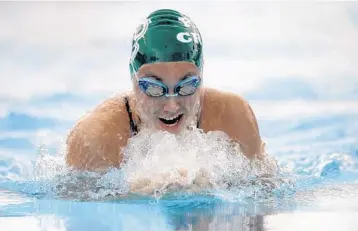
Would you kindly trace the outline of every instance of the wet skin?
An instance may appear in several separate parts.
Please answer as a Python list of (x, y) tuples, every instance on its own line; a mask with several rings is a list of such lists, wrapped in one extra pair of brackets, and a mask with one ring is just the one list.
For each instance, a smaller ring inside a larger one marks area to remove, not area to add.
[[(68, 165), (80, 169), (101, 171), (113, 167), (118, 167), (123, 159), (122, 151), (131, 135), (128, 114), (124, 102), (124, 96), (128, 97), (134, 120), (138, 125), (139, 131), (145, 126), (154, 129), (165, 130), (172, 133), (178, 133), (188, 127), (189, 122), (196, 122), (198, 118), (200, 122), (199, 128), (206, 133), (210, 131), (223, 131), (234, 141), (239, 143), (244, 154), (250, 159), (259, 158), (265, 155), (263, 143), (260, 136), (256, 118), (248, 102), (238, 95), (201, 86), (193, 95), (188, 96), (152, 98), (146, 95), (140, 90), (137, 83), (138, 79), (149, 76), (164, 83), (170, 89), (169, 94), (173, 94), (173, 87), (182, 79), (193, 74), (200, 76), (200, 72), (194, 64), (183, 62), (144, 64), (139, 70), (136, 77), (132, 78), (133, 84), (133, 90), (113, 97), (106, 100), (77, 122), (70, 132), (67, 138), (67, 147), (66, 160)], [(168, 126), (163, 119), (172, 119), (180, 115), (180, 120)], [(200, 103), (200, 111), (197, 110), (198, 103)]]

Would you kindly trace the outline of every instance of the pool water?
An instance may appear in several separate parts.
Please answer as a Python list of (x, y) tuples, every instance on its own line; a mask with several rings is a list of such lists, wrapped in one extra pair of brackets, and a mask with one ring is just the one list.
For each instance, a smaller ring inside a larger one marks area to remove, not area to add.
[[(339, 230), (358, 230), (358, 224), (355, 220), (358, 214), (358, 166), (356, 144), (353, 136), (358, 127), (352, 116), (321, 119), (316, 128), (313, 118), (294, 122), (260, 120), (270, 156), (277, 160), (277, 170), (265, 181), (258, 179), (273, 170), (249, 168), (242, 157), (222, 158), (226, 154), (231, 152), (220, 134), (190, 138), (193, 142), (187, 149), (179, 147), (180, 142), (175, 141), (172, 136), (158, 134), (140, 138), (129, 145), (128, 152), (133, 158), (122, 170), (111, 170), (107, 174), (100, 176), (89, 173), (65, 172), (63, 163), (59, 164), (64, 156), (49, 154), (43, 149), (29, 162), (16, 157), (4, 159), (0, 164), (1, 171), (0, 192), (0, 230), (89, 230)], [(211, 173), (210, 177), (211, 187), (192, 187), (196, 181), (192, 179), (171, 190), (163, 190), (170, 180), (166, 174), (164, 178), (157, 177), (166, 172), (173, 172), (170, 166), (177, 168), (186, 168), (188, 175), (200, 172), (198, 168), (203, 168)], [(143, 194), (129, 193), (130, 181), (125, 179), (132, 179), (132, 183), (145, 175), (149, 177), (153, 186), (149, 191), (137, 191)], [(153, 143), (153, 138), (162, 144), (159, 150), (157, 146), (148, 147), (148, 143)], [(139, 154), (143, 147), (153, 151), (146, 156)], [(324, 128), (326, 133), (317, 134), (311, 131)], [(224, 179), (230, 179), (231, 184), (219, 184)], [(238, 164), (229, 169), (229, 162)], [(213, 139), (219, 140), (217, 145), (213, 145)], [(342, 127), (343, 123), (351, 126)]]
[[(0, 7), (0, 231), (33, 231), (52, 230), (80, 231), (135, 230), (251, 230), (356, 231), (358, 213), (358, 109), (358, 4), (354, 2), (297, 2), (293, 4), (257, 1), (213, 1), (184, 4), (172, 1), (148, 2), (92, 2), (70, 3), (18, 2), (2, 1)], [(226, 141), (222, 134), (215, 133), (204, 135), (195, 132), (181, 139), (158, 133), (140, 136), (132, 140), (126, 151), (127, 164), (120, 170), (111, 169), (103, 175), (72, 171), (64, 165), (63, 148), (59, 143), (78, 118), (110, 96), (132, 88), (132, 82), (128, 75), (128, 57), (133, 33), (147, 13), (159, 8), (174, 8), (191, 17), (199, 27), (205, 41), (205, 86), (240, 94), (250, 102), (256, 115), (269, 158), (262, 164), (249, 164), (237, 150)]]

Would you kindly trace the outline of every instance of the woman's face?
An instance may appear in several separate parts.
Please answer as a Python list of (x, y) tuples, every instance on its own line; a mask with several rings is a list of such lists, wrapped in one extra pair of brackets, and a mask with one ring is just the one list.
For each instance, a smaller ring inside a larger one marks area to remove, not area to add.
[(145, 77), (158, 81), (167, 86), (169, 90), (168, 94), (174, 94), (174, 88), (181, 80), (195, 75), (201, 78), (200, 70), (193, 64), (188, 62), (165, 62), (161, 63), (145, 64), (138, 70), (137, 74), (133, 79), (135, 96), (137, 101), (136, 110), (145, 126), (156, 129), (163, 130), (173, 133), (179, 133), (182, 129), (196, 124), (200, 108), (202, 87), (198, 87), (194, 93), (194, 94), (187, 96), (174, 96), (168, 97), (164, 96), (154, 97), (149, 96), (141, 90), (138, 84), (138, 80)]

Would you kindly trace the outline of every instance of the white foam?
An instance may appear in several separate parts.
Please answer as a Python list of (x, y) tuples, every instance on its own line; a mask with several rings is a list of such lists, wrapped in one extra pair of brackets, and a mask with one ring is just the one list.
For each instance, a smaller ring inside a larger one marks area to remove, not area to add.
[(227, 135), (221, 132), (211, 132), (205, 134), (195, 128), (193, 131), (176, 135), (160, 131), (143, 131), (128, 141), (128, 145), (124, 150), (124, 161), (120, 169), (110, 169), (105, 173), (101, 173), (74, 171), (65, 167), (64, 154), (54, 156), (42, 153), (36, 163), (35, 179), (39, 181), (52, 181), (56, 184), (51, 188), (58, 194), (65, 197), (88, 199), (102, 199), (108, 197), (121, 197), (130, 193), (160, 197), (165, 193), (178, 192), (194, 192), (199, 193), (216, 191), (221, 198), (223, 194), (218, 192), (222, 190), (233, 189), (241, 196), (250, 196), (256, 193), (257, 188), (277, 187), (276, 177), (278, 171), (276, 163), (273, 158), (268, 157), (262, 161), (249, 161), (240, 151), (240, 146), (229, 141)]
[(226, 188), (230, 185), (239, 185), (254, 176), (258, 177), (266, 175), (274, 175), (276, 165), (273, 159), (261, 162), (251, 162), (240, 152), (240, 148), (238, 144), (233, 144), (223, 132), (211, 132), (207, 134), (201, 133), (198, 129), (190, 132), (186, 132), (178, 136), (165, 132), (160, 131), (152, 133), (148, 132), (144, 132), (129, 141), (127, 149), (125, 151), (126, 162), (122, 167), (123, 174), (130, 187), (133, 192), (148, 194), (171, 191), (176, 190), (202, 191), (202, 190)]

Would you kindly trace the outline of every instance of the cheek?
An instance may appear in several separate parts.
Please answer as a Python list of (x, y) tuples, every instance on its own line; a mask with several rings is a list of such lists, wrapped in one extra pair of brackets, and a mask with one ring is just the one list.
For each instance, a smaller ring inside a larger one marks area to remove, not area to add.
[(185, 97), (181, 100), (181, 104), (188, 110), (190, 111), (194, 108), (199, 104), (200, 104), (200, 98), (199, 94), (194, 94), (194, 95), (186, 97)]
[(140, 94), (140, 95), (138, 98), (138, 108), (142, 115), (143, 116), (150, 117), (156, 114), (156, 112), (160, 110), (162, 107), (160, 100), (149, 97), (148, 96), (144, 94)]

